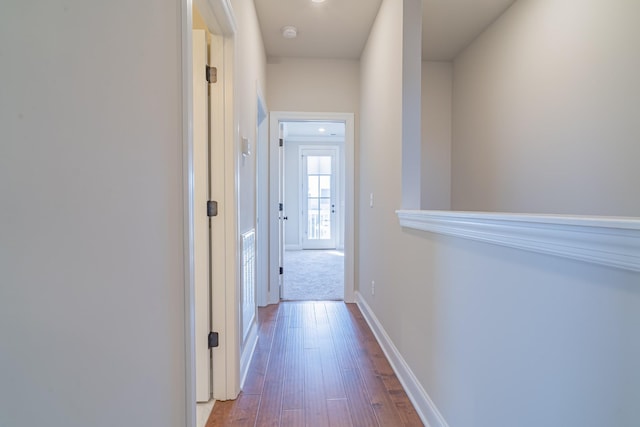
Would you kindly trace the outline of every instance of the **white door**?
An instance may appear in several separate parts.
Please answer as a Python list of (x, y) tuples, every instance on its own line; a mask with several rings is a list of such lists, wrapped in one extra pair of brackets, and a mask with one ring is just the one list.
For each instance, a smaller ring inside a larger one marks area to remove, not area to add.
[(210, 251), (210, 230), (206, 207), (209, 196), (208, 104), (208, 91), (205, 73), (207, 61), (207, 44), (205, 30), (193, 30), (193, 111), (194, 119), (193, 128), (194, 144), (193, 148), (194, 188), (194, 259), (195, 305), (196, 399), (199, 403), (210, 401), (211, 393), (211, 351), (208, 347), (208, 334), (210, 330)]
[(285, 162), (284, 139), (284, 124), (279, 122), (279, 134), (278, 165), (279, 183), (278, 187), (279, 197), (279, 211), (278, 218), (279, 228), (278, 232), (279, 244), (278, 250), (279, 264), (279, 277), (278, 281), (279, 291), (279, 297), (281, 300), (283, 293), (283, 279), (284, 260), (285, 230), (285, 222), (287, 219), (285, 207)]
[(302, 245), (303, 249), (336, 249), (336, 189), (337, 149), (326, 148), (322, 149), (302, 148), (301, 153), (302, 169), (301, 167), (302, 195), (301, 200), (302, 208), (301, 212), (303, 233)]
[[(210, 167), (209, 174), (210, 200), (222, 202), (218, 215), (210, 218), (211, 250), (210, 264), (211, 268), (211, 327), (210, 331), (218, 332), (221, 337), (227, 335), (227, 342), (231, 341), (230, 337), (234, 335), (234, 322), (226, 322), (228, 308), (227, 275), (230, 271), (227, 266), (227, 244), (230, 233), (225, 225), (234, 214), (226, 200), (225, 193), (228, 182), (226, 175), (230, 169), (227, 165), (225, 156), (229, 157), (229, 149), (225, 150), (225, 133), (228, 128), (226, 123), (227, 117), (224, 111), (229, 111), (224, 95), (226, 83), (224, 57), (224, 39), (221, 35), (209, 34), (209, 65), (217, 69), (217, 83), (209, 83), (209, 147), (210, 151), (209, 162)], [(231, 355), (233, 346), (225, 346), (225, 340), (221, 339), (219, 346), (212, 349), (211, 362), (212, 370), (211, 377), (213, 398), (219, 400), (235, 398), (237, 386), (228, 374), (228, 363), (235, 358)]]

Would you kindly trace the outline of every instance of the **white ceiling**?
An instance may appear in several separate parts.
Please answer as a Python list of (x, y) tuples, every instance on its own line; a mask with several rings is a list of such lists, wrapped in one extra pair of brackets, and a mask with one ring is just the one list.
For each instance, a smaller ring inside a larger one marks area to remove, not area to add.
[(337, 138), (341, 137), (344, 138), (345, 134), (345, 124), (342, 122), (331, 122), (309, 121), (303, 122), (285, 122), (284, 137), (332, 137)]
[(516, 0), (423, 0), (423, 17), (422, 52), (423, 60), (451, 60), (475, 39), (478, 35), (501, 15)]
[[(348, 58), (357, 60), (360, 56), (382, 0), (327, 0), (319, 5), (310, 0), (254, 0), (268, 57)], [(451, 60), (506, 9), (516, 0), (423, 0), (423, 60)], [(294, 39), (284, 39), (281, 34), (281, 28), (288, 25), (292, 25), (298, 28), (298, 37)]]
[[(359, 58), (382, 0), (327, 0), (319, 5), (309, 0), (254, 0), (261, 28), (267, 56), (272, 57), (352, 58)], [(296, 39), (284, 39), (281, 34), (281, 28), (288, 25), (294, 25), (299, 31)]]

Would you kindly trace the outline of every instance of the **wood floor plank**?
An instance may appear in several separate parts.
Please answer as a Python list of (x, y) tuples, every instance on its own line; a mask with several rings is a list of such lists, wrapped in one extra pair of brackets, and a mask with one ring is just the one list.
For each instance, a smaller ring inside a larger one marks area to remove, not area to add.
[(259, 308), (258, 318), (259, 320), (258, 339), (254, 353), (245, 382), (243, 390), (244, 394), (261, 394), (267, 369), (267, 364), (270, 350), (272, 346), (278, 310), (276, 305)]
[[(402, 385), (397, 377), (393, 372), (387, 360), (386, 359), (377, 362), (380, 364), (387, 364), (391, 372), (381, 375), (382, 380), (391, 399), (394, 403), (404, 426), (422, 426), (423, 424), (420, 419)], [(386, 371), (386, 369), (379, 368), (379, 371)]]
[(348, 317), (345, 308), (345, 304), (328, 304), (324, 307), (326, 308), (333, 342), (336, 359), (340, 370), (356, 370), (357, 366), (355, 362), (355, 358), (352, 357), (352, 353), (348, 343), (349, 342), (344, 332), (344, 322), (348, 321)]
[(381, 427), (422, 426), (421, 421), (357, 306), (340, 302), (287, 302), (259, 309), (259, 339), (243, 391), (235, 401), (216, 402), (205, 427), (230, 426), (297, 426)]
[(273, 305), (258, 309), (258, 340), (255, 348), (266, 351), (268, 353), (272, 346), (276, 325), (278, 313), (277, 306)]
[(325, 303), (317, 303), (315, 307), (317, 331), (317, 336), (319, 347), (320, 360), (321, 364), (324, 383), (324, 394), (327, 399), (337, 399), (346, 398), (341, 372), (336, 355), (335, 348)]
[(213, 408), (211, 413), (204, 427), (223, 427), (228, 425), (231, 419), (231, 414), (236, 401), (216, 401)]
[(304, 334), (304, 349), (315, 349), (319, 347), (317, 339), (317, 331), (315, 313), (314, 302), (305, 302), (307, 303), (302, 303), (298, 306), (302, 311), (302, 318)]
[(282, 413), (282, 418), (281, 427), (299, 427), (304, 426), (304, 410), (300, 409), (294, 410), (284, 410)]
[(268, 353), (264, 352), (255, 351), (252, 363), (247, 374), (243, 390), (245, 394), (261, 395), (264, 385), (265, 378), (267, 370)]
[(347, 395), (349, 412), (354, 426), (365, 427), (378, 427), (380, 425), (375, 414), (365, 387), (357, 371), (352, 370), (342, 372)]
[(289, 410), (304, 409), (304, 404), (305, 366), (304, 367), (303, 331), (301, 327), (293, 327), (291, 324), (288, 330), (288, 337), (285, 356), (286, 366), (283, 382), (283, 410)]
[(376, 426), (380, 425), (374, 411), (371, 401), (370, 395), (361, 375), (360, 364), (361, 352), (356, 341), (356, 331), (349, 311), (345, 308), (350, 305), (345, 305), (336, 311), (335, 331), (342, 341), (343, 361), (352, 369), (343, 369), (342, 374), (353, 424), (359, 426)]
[(397, 407), (388, 394), (380, 377), (375, 375), (367, 374), (363, 374), (363, 381), (368, 390), (372, 406), (381, 426), (403, 425), (403, 423), (399, 413)]
[(375, 361), (385, 361), (380, 368), (388, 374), (393, 373), (380, 347), (363, 317), (358, 309), (351, 308), (349, 311), (353, 321), (354, 329), (353, 339), (352, 344), (358, 356), (359, 371), (370, 397), (372, 406), (381, 425), (385, 426), (390, 425), (402, 425), (403, 423), (395, 403), (391, 398), (382, 379), (381, 373)]
[[(290, 327), (295, 328), (300, 328), (304, 326), (304, 323), (302, 317), (302, 310), (297, 309), (292, 311), (290, 318)], [(288, 303), (289, 304), (293, 307), (297, 307), (302, 303), (296, 302), (292, 302)]]
[(327, 400), (327, 407), (329, 415), (329, 425), (332, 427), (353, 427), (351, 420), (351, 414), (350, 414), (348, 401), (345, 397), (345, 399), (331, 399)]
[(285, 369), (285, 360), (283, 356), (286, 344), (289, 307), (285, 306), (278, 311), (275, 329), (273, 343), (270, 353), (260, 406), (256, 420), (256, 424), (260, 426), (271, 427), (277, 427), (280, 425), (283, 391), (283, 380)]
[(403, 391), (404, 397), (395, 402), (396, 407), (402, 421), (402, 425), (408, 427), (421, 427), (424, 425), (411, 402)]
[(253, 427), (255, 424), (260, 402), (261, 396), (259, 395), (254, 395), (242, 394), (237, 399), (232, 412), (231, 417), (232, 420), (229, 426), (236, 427)]
[(324, 393), (324, 380), (320, 358), (320, 349), (310, 349), (304, 348), (305, 366), (305, 388), (304, 397), (305, 425), (315, 427), (324, 427), (329, 425), (325, 394)]

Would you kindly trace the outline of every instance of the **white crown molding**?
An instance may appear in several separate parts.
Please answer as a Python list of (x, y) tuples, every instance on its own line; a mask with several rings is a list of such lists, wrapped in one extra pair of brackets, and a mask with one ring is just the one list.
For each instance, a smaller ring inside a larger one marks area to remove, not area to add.
[(398, 210), (397, 214), (402, 227), (458, 237), (568, 258), (632, 271), (640, 273), (640, 218), (525, 214), (443, 211)]

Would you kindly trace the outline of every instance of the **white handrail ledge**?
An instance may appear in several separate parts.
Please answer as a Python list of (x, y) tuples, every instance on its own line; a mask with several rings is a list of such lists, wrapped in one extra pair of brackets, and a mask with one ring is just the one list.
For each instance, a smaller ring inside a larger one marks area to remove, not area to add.
[(402, 227), (474, 240), (578, 260), (632, 271), (640, 273), (640, 218), (533, 214), (521, 214), (478, 212), (446, 211), (397, 210), (397, 214)]

